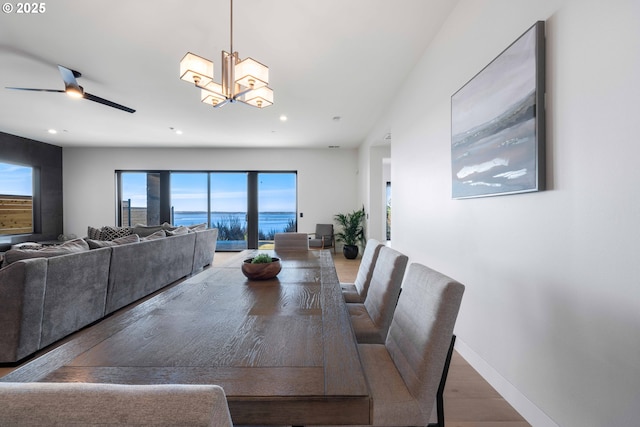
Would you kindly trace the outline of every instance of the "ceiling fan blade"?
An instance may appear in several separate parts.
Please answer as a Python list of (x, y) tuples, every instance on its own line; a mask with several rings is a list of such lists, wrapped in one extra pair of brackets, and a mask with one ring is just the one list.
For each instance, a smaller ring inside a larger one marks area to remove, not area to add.
[(58, 65), (58, 68), (61, 75), (65, 84), (72, 85), (78, 85), (76, 78), (81, 77), (81, 73), (77, 71)]
[(65, 84), (65, 91), (71, 94), (78, 96), (83, 93), (83, 89), (77, 82), (76, 78), (81, 76), (81, 73), (62, 66), (58, 64), (59, 71)]
[(130, 108), (116, 103), (94, 95), (84, 92), (84, 96), (83, 96), (85, 99), (100, 103), (102, 104), (131, 113), (134, 113), (136, 110)]
[(34, 88), (5, 87), (7, 89), (30, 91), (47, 92), (66, 93), (70, 95), (82, 96), (85, 99), (92, 101), (130, 113), (134, 113), (136, 110), (130, 108), (91, 94), (84, 91), (82, 87), (78, 83), (76, 79), (81, 77), (81, 73), (58, 64), (58, 68), (65, 85), (65, 90), (44, 89)]
[(66, 92), (64, 90), (44, 89), (34, 88), (30, 88), (12, 87), (5, 87), (5, 89), (17, 90), (28, 91), (48, 92), (53, 92), (62, 93)]

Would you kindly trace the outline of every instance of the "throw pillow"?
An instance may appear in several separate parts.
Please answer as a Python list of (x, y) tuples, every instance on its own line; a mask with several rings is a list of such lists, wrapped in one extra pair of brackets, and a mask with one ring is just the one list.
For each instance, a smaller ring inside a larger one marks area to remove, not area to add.
[(24, 243), (19, 243), (12, 245), (10, 249), (39, 249), (43, 248), (43, 245), (39, 243), (33, 242), (22, 242)]
[(101, 235), (101, 231), (100, 229), (89, 226), (88, 225), (87, 236), (88, 238), (94, 240), (100, 240)]
[(49, 246), (39, 250), (41, 252), (53, 252), (62, 250), (68, 253), (81, 252), (89, 250), (88, 244), (81, 238), (77, 238), (72, 240), (67, 241), (60, 245)]
[(189, 228), (184, 226), (180, 226), (172, 230), (167, 230), (165, 231), (167, 236), (174, 236), (188, 234), (189, 232)]
[(133, 234), (137, 234), (141, 237), (146, 237), (158, 231), (163, 229), (163, 225), (151, 225), (137, 224), (133, 226), (131, 230)]
[(124, 244), (137, 243), (141, 240), (137, 234), (133, 234), (131, 235), (115, 239), (112, 241), (95, 240), (91, 239), (85, 239), (90, 249), (95, 249), (107, 247), (116, 246)]
[(140, 237), (140, 241), (152, 240), (164, 238), (166, 237), (165, 231), (164, 230), (160, 230), (148, 236), (141, 238)]
[(117, 238), (124, 237), (133, 234), (131, 228), (127, 227), (120, 227), (104, 226), (101, 230), (100, 240), (113, 240)]
[(207, 229), (207, 224), (205, 223), (200, 223), (202, 224), (189, 225), (188, 227), (190, 230), (191, 231), (202, 231)]

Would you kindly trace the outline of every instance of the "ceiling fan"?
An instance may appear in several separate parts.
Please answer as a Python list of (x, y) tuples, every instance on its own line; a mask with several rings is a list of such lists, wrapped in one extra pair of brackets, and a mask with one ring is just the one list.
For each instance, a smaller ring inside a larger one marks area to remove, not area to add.
[(58, 65), (58, 68), (65, 84), (65, 90), (29, 88), (11, 87), (4, 87), (7, 89), (31, 91), (50, 92), (67, 93), (69, 96), (86, 99), (92, 101), (131, 113), (134, 113), (136, 110), (130, 108), (91, 94), (84, 91), (83, 87), (79, 85), (76, 79), (81, 77), (81, 73), (77, 71)]

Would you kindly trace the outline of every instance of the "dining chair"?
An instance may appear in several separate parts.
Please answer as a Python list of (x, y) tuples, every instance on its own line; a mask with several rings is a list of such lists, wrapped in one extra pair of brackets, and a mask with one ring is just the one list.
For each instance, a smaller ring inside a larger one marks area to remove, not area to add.
[[(371, 426), (444, 426), (443, 418), (436, 424), (429, 424), (436, 401), (446, 378), (447, 362), (453, 349), (454, 336), (453, 331), (465, 287), (460, 283), (421, 264), (413, 263), (408, 267), (402, 291), (384, 344), (359, 344), (358, 348), (365, 376), (369, 385), (372, 401)], [(438, 402), (439, 411), (443, 406)]]
[(346, 303), (362, 303), (366, 298), (374, 268), (382, 244), (377, 240), (372, 238), (367, 241), (361, 260), (355, 281), (354, 283), (341, 283), (341, 288)]
[(214, 385), (185, 385), (173, 384), (151, 385), (137, 385), (82, 383), (0, 383), (0, 425), (41, 426), (57, 426), (80, 425), (87, 426), (102, 425), (168, 425), (233, 427), (225, 393), (221, 387)]
[(351, 321), (358, 343), (384, 343), (392, 320), (401, 289), (403, 278), (408, 260), (407, 256), (389, 247), (383, 246), (379, 251), (373, 271), (368, 291), (363, 303), (347, 303)]
[(307, 233), (286, 232), (284, 233), (276, 233), (274, 237), (274, 250), (277, 251), (304, 250), (303, 251), (309, 250), (309, 239)]

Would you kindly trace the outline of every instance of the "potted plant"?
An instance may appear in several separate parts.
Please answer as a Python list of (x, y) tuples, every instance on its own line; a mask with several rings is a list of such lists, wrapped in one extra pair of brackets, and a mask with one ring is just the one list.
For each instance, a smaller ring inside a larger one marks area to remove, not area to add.
[(343, 250), (344, 256), (348, 259), (355, 259), (357, 256), (359, 251), (358, 244), (364, 244), (365, 240), (364, 231), (364, 225), (363, 225), (365, 213), (364, 208), (361, 210), (356, 210), (350, 213), (344, 214), (340, 213), (333, 216), (336, 223), (342, 227), (342, 230), (335, 235), (337, 241), (344, 243)]
[(252, 258), (248, 258), (243, 261), (242, 267), (242, 271), (245, 276), (251, 280), (264, 280), (274, 278), (281, 270), (281, 263), (279, 258), (271, 257), (269, 254), (261, 253)]

